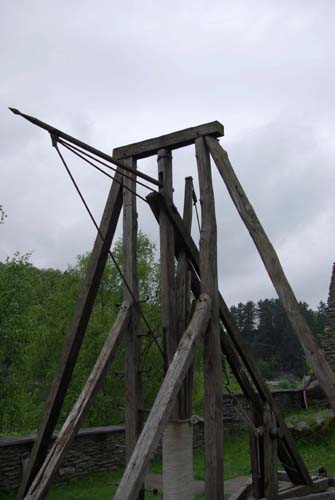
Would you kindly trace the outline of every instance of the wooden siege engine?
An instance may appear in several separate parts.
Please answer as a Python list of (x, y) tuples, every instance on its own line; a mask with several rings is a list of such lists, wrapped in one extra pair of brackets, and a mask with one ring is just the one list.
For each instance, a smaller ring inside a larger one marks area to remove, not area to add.
[[(331, 407), (335, 411), (335, 376), (315, 343), (275, 252), (218, 139), (223, 136), (223, 126), (217, 121), (114, 149), (110, 156), (34, 118), (12, 110), (50, 133), (53, 145), (67, 168), (59, 147), (66, 147), (100, 163), (111, 165), (115, 172), (101, 222), (97, 229), (97, 235), (84, 282), (71, 323), (28, 465), (25, 470), (17, 499), (36, 500), (44, 498), (75, 435), (101, 387), (121, 341), (125, 341), (125, 379), (126, 467), (114, 498), (118, 500), (144, 499), (145, 495), (144, 483), (149, 463), (161, 439), (163, 444), (163, 480), (164, 498), (186, 500), (194, 498), (192, 491), (192, 408), (193, 362), (197, 346), (203, 342), (205, 458), (205, 500), (224, 500), (224, 487), (222, 355), (226, 358), (248, 401), (250, 428), (251, 480), (233, 498), (293, 498), (328, 490), (329, 478), (311, 478), (284, 420), (239, 331), (231, 313), (218, 289), (217, 232), (211, 166), (213, 160), (243, 221), (253, 239), (294, 330), (300, 341), (329, 400)], [(164, 339), (165, 377), (148, 416), (144, 419), (143, 395), (141, 375), (141, 347), (140, 322), (143, 318), (139, 301), (137, 266), (137, 205), (136, 186), (139, 179), (158, 189), (145, 197), (160, 229), (161, 319)], [(122, 207), (123, 207), (124, 301), (93, 369), (54, 443), (50, 446), (51, 440), (71, 378), (111, 246)], [(173, 150), (194, 144), (199, 181), (201, 209), (201, 227), (199, 248), (191, 236), (193, 186), (191, 177), (185, 179), (184, 213), (180, 214), (173, 201)], [(158, 178), (149, 177), (138, 168), (141, 158), (157, 157)], [(288, 480), (285, 488), (278, 487), (278, 478)], [(286, 472), (277, 473), (278, 461)], [(194, 305), (189, 304), (191, 292), (194, 298)]]

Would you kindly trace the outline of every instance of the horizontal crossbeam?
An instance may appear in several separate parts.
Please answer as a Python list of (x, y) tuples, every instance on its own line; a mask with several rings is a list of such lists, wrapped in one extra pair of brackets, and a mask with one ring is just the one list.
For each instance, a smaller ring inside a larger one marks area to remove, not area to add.
[(198, 137), (203, 136), (222, 137), (224, 134), (224, 127), (219, 121), (214, 121), (209, 123), (185, 129), (175, 132), (139, 142), (116, 148), (113, 151), (113, 158), (117, 160), (129, 157), (133, 157), (137, 159), (145, 158), (157, 154), (160, 149), (167, 149), (172, 150), (193, 144)]

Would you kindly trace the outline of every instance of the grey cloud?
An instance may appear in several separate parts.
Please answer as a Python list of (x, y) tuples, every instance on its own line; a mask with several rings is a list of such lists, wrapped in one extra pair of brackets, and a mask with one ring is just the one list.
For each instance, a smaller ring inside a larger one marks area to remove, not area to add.
[[(2, 76), (0, 88), (0, 145), (1, 179), (0, 201), (9, 213), (5, 224), (0, 227), (0, 259), (16, 251), (34, 250), (32, 259), (37, 265), (64, 267), (92, 245), (94, 232), (67, 179), (46, 134), (8, 112), (6, 106), (15, 106), (109, 152), (116, 146), (216, 119), (224, 123), (226, 131), (222, 142), (259, 216), (276, 247), (299, 298), (315, 304), (326, 297), (331, 264), (334, 259), (334, 140), (331, 132), (334, 128), (334, 34), (332, 21), (335, 7), (331, 0), (318, 3), (311, 0), (231, 2), (214, 1), (158, 2), (100, 2), (95, 6), (89, 1), (58, 2), (53, 4), (39, 0), (28, 3), (14, 1), (2, 6), (0, 38)], [(248, 234), (239, 219), (220, 178), (214, 174), (219, 236), (220, 283), (229, 303), (275, 294)], [(109, 182), (70, 159), (74, 172), (98, 219), (109, 189)], [(193, 148), (174, 153), (175, 167), (176, 202), (181, 209), (184, 177), (190, 174), (197, 180)], [(157, 240), (157, 228), (148, 210), (139, 202), (141, 227)], [(156, 176), (156, 164), (153, 160), (140, 162), (141, 169)], [(194, 236), (199, 237), (195, 223)]]

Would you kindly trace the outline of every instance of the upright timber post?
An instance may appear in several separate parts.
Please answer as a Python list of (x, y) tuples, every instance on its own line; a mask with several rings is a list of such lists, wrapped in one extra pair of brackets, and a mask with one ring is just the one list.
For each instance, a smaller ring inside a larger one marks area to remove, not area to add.
[(219, 314), (218, 291), (217, 254), (217, 232), (214, 197), (209, 153), (203, 137), (199, 137), (195, 142), (196, 154), (198, 169), (200, 193), (201, 215), (200, 254), (200, 266), (201, 292), (209, 295), (211, 299), (211, 322), (204, 339), (204, 380), (205, 400), (204, 404), (205, 430), (205, 500), (223, 500), (224, 496), (223, 469), (223, 398)]
[[(176, 314), (177, 310), (176, 291), (175, 259), (174, 252), (174, 229), (167, 215), (161, 212), (160, 221), (160, 254), (161, 276), (161, 317), (163, 334), (165, 341), (166, 351), (165, 355), (166, 363), (166, 371), (172, 360), (178, 344), (177, 321)], [(185, 485), (184, 465), (185, 457), (185, 446), (179, 446), (181, 441), (185, 441), (184, 431), (177, 422), (180, 418), (180, 411), (182, 400), (180, 393), (172, 411), (171, 419), (167, 424), (163, 434), (163, 488), (165, 500), (173, 500), (176, 491), (178, 496), (178, 484)], [(158, 153), (158, 170), (159, 180), (162, 186), (160, 190), (166, 197), (172, 201), (173, 197), (172, 154), (168, 149), (160, 149)], [(190, 485), (194, 478), (190, 477)]]
[(231, 197), (256, 246), (271, 280), (276, 290), (282, 305), (286, 312), (293, 329), (299, 340), (304, 350), (306, 356), (310, 361), (316, 376), (329, 401), (331, 408), (335, 413), (335, 375), (329, 365), (323, 352), (317, 345), (313, 337), (309, 327), (301, 311), (299, 304), (291, 287), (287, 279), (275, 250), (270, 241), (237, 177), (229, 160), (227, 153), (213, 137), (206, 137), (206, 142), (209, 148), (210, 152), (225, 183)]
[[(190, 320), (190, 303), (191, 281), (191, 276), (186, 254), (185, 250), (181, 249), (178, 256), (178, 260), (176, 280), (177, 292), (177, 333), (179, 341)], [(179, 416), (183, 420), (190, 418), (192, 414), (192, 400), (193, 378), (193, 363), (187, 375), (181, 391), (181, 404)], [(185, 182), (183, 220), (187, 231), (191, 234), (192, 220), (193, 183), (192, 177), (186, 177)]]
[[(143, 415), (144, 411), (143, 392), (141, 376), (141, 348), (140, 331), (138, 278), (137, 261), (137, 238), (138, 230), (136, 196), (136, 180), (134, 174), (129, 174), (124, 178), (123, 199), (123, 243), (124, 265), (124, 274), (127, 285), (124, 285), (124, 300), (131, 302), (131, 315), (130, 322), (125, 341), (125, 403), (126, 437), (126, 462), (128, 463), (143, 426)], [(123, 162), (133, 169), (137, 169), (137, 163), (135, 159), (129, 158)], [(143, 488), (138, 497), (139, 500), (143, 500), (145, 495)]]

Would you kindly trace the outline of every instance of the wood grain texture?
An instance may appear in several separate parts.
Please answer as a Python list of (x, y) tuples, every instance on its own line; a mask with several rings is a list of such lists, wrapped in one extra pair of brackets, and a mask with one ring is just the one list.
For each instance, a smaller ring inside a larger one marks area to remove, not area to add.
[(169, 367), (150, 413), (116, 492), (113, 500), (134, 500), (137, 496), (139, 490), (143, 481), (151, 458), (158, 445), (164, 427), (168, 420), (175, 405), (176, 398), (188, 370), (194, 358), (195, 350), (197, 345), (207, 328), (210, 318), (210, 298), (203, 294), (198, 301), (191, 321), (188, 327), (184, 333)]
[[(277, 405), (255, 362), (248, 346), (242, 336), (229, 309), (219, 292), (219, 300), (220, 318), (227, 332), (227, 336), (230, 340), (230, 344), (236, 353), (235, 358), (240, 359), (244, 370), (246, 371), (252, 382), (255, 386), (263, 402), (267, 401), (271, 409), (275, 413), (282, 437), (279, 442), (278, 454), (281, 461), (292, 482), (299, 484), (311, 484), (311, 480), (310, 475), (301, 457), (297, 447), (288, 429)], [(166, 212), (173, 224), (175, 231), (175, 239), (176, 245), (175, 252), (178, 257), (181, 248), (185, 248), (192, 270), (192, 289), (195, 294), (200, 294), (200, 281), (199, 276), (200, 272), (199, 255), (199, 251), (191, 236), (186, 230), (182, 219), (176, 207), (167, 199), (159, 193), (152, 193), (146, 197), (149, 204), (156, 218), (159, 219), (159, 214), (162, 210)], [(242, 388), (247, 396), (252, 394), (250, 384), (243, 384), (243, 379), (246, 383), (245, 377), (239, 379)], [(243, 374), (241, 366), (239, 371), (233, 372)], [(237, 366), (234, 362), (231, 365), (232, 369)], [(258, 408), (260, 408), (258, 396)]]
[[(160, 288), (161, 310), (161, 320), (165, 349), (165, 371), (173, 358), (178, 342), (176, 322), (176, 285), (175, 266), (174, 243), (174, 231), (171, 223), (167, 215), (163, 211), (159, 218), (160, 250)], [(160, 193), (162, 194), (172, 202), (173, 196), (172, 157), (170, 151), (161, 148), (158, 154), (157, 160), (158, 164), (158, 176), (161, 184)], [(176, 407), (172, 417), (178, 418), (178, 407)]]
[[(140, 328), (139, 305), (139, 294), (137, 260), (137, 241), (138, 231), (136, 193), (136, 175), (132, 174), (128, 178), (124, 178), (123, 201), (123, 249), (124, 275), (128, 286), (124, 285), (124, 299), (131, 303), (131, 316), (128, 329), (125, 338), (125, 413), (126, 435), (126, 462), (128, 462), (135, 446), (142, 429), (144, 420), (144, 406), (143, 391), (141, 373), (141, 345)], [(135, 159), (131, 158), (123, 161), (127, 166), (136, 171), (137, 167), (137, 163)], [(144, 499), (144, 491), (140, 490), (138, 500)]]
[(201, 214), (200, 249), (200, 268), (201, 292), (209, 295), (211, 299), (211, 321), (204, 339), (204, 352), (203, 356), (204, 370), (204, 427), (205, 449), (205, 500), (224, 500), (223, 461), (223, 404), (222, 369), (219, 320), (218, 289), (217, 251), (217, 233), (214, 196), (209, 153), (202, 136), (195, 141), (196, 155), (199, 179)]
[(139, 159), (151, 156), (157, 154), (160, 149), (165, 149), (172, 150), (193, 144), (198, 136), (211, 135), (214, 137), (220, 137), (224, 135), (224, 129), (222, 124), (217, 121), (212, 122), (174, 132), (154, 138), (131, 144), (116, 148), (113, 151), (113, 158), (118, 159), (132, 157)]
[(278, 454), (277, 445), (277, 440), (278, 430), (275, 416), (266, 402), (264, 407), (263, 418), (264, 429), (263, 442), (264, 476), (264, 496), (267, 498), (275, 498), (278, 493), (277, 464), (277, 458)]
[(91, 407), (95, 399), (98, 392), (102, 386), (111, 363), (116, 353), (122, 337), (127, 329), (131, 315), (129, 302), (124, 302), (121, 307), (115, 322), (106, 340), (98, 358), (88, 378), (76, 403), (67, 418), (43, 464), (24, 498), (27, 500), (38, 500), (43, 499), (48, 491), (65, 455), (71, 444), (79, 428), (81, 423)]
[(64, 345), (63, 350), (51, 388), (42, 419), (23, 480), (16, 498), (21, 500), (43, 462), (64, 401), (78, 355), (99, 287), (111, 244), (114, 236), (122, 205), (122, 177), (118, 171), (115, 175), (117, 182), (113, 181), (102, 218), (100, 228), (103, 240), (98, 233), (89, 262), (84, 281)]
[[(176, 321), (178, 343), (190, 320), (191, 310), (191, 276), (186, 253), (183, 249), (178, 256), (178, 260), (176, 276), (176, 288), (177, 298), (176, 309), (177, 323)], [(193, 368), (193, 364), (192, 364), (183, 384), (180, 395), (179, 417), (183, 420), (191, 417), (192, 413)], [(187, 231), (191, 234), (192, 218), (192, 203), (193, 181), (190, 176), (185, 179), (184, 201), (183, 220)]]
[(317, 346), (306, 320), (303, 315), (298, 302), (284, 272), (278, 257), (259, 220), (231, 165), (227, 153), (213, 137), (206, 137), (206, 143), (221, 175), (225, 183), (229, 193), (256, 246), (271, 280), (276, 290), (282, 305), (286, 312), (291, 325), (303, 348), (306, 356), (310, 361), (316, 376), (329, 401), (331, 407), (335, 413), (335, 375), (328, 363), (322, 350)]

